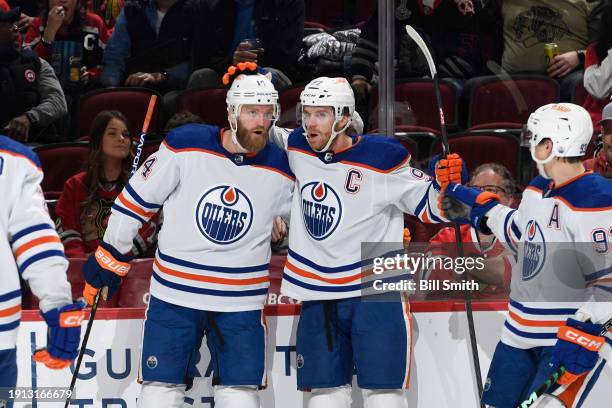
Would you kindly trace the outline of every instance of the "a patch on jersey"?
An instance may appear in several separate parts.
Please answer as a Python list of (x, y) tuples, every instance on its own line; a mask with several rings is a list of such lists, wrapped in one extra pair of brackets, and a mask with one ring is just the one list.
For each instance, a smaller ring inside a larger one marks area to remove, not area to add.
[(31, 69), (26, 69), (24, 72), (24, 76), (26, 81), (30, 83), (32, 83), (36, 80), (36, 76), (35, 72)]
[(530, 220), (526, 226), (523, 252), (522, 275), (523, 281), (531, 280), (533, 278), (542, 270), (546, 257), (546, 245), (542, 231), (538, 223), (534, 220)]
[(222, 185), (211, 188), (202, 195), (198, 202), (196, 209), (196, 222), (199, 230), (206, 239), (218, 244), (230, 244), (236, 242), (246, 235), (250, 228), (253, 220), (253, 207), (249, 198), (242, 190), (235, 186), (231, 185)]
[(296, 363), (298, 369), (303, 367), (304, 365), (304, 359), (303, 355), (299, 354), (297, 354)]
[(323, 240), (330, 236), (336, 229), (340, 222), (342, 214), (342, 206), (339, 195), (335, 192), (333, 188), (324, 182), (313, 181), (304, 185), (301, 190), (301, 201), (303, 214), (303, 218), (306, 229), (311, 237), (316, 240)]
[(151, 175), (154, 166), (157, 161), (157, 157), (154, 156), (149, 158), (143, 163), (142, 168), (141, 174), (144, 180), (145, 178), (145, 180)]
[(158, 363), (156, 356), (152, 355), (153, 356), (149, 356), (146, 361), (146, 364), (149, 369), (154, 369), (157, 367)]

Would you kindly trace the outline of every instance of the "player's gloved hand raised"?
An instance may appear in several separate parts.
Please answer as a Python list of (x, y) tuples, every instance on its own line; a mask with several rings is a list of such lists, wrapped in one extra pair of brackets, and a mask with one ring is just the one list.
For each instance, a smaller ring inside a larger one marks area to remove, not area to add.
[(48, 368), (55, 369), (62, 369), (69, 366), (76, 356), (80, 343), (81, 323), (84, 317), (83, 309), (86, 304), (79, 302), (50, 310), (45, 313), (41, 313), (46, 322), (48, 327), (47, 338), (47, 347), (36, 351), (33, 357), (35, 361), (45, 364)]
[(477, 189), (463, 186), (455, 183), (450, 183), (440, 196), (438, 206), (446, 218), (452, 221), (462, 224), (469, 224), (478, 230), (484, 233), (492, 233), (483, 221), (484, 217), (489, 210), (499, 203), (499, 196), (490, 192), (483, 192)]
[(468, 180), (468, 173), (466, 165), (458, 154), (450, 154), (444, 159), (441, 155), (437, 155), (432, 158), (429, 163), (429, 174), (435, 174), (435, 178), (437, 185), (444, 189), (449, 183), (466, 184)]
[(83, 271), (86, 282), (83, 295), (88, 304), (91, 306), (97, 293), (101, 288), (108, 287), (108, 292), (104, 300), (111, 299), (121, 283), (121, 279), (129, 272), (130, 266), (129, 262), (130, 256), (120, 254), (114, 247), (102, 241), (100, 245), (93, 254), (89, 256), (83, 268)]
[(602, 329), (603, 325), (583, 322), (570, 318), (566, 322), (565, 326), (559, 328), (557, 335), (558, 340), (554, 347), (550, 364), (555, 372), (562, 364), (567, 369), (557, 382), (564, 385), (573, 383), (578, 377), (591, 371), (595, 366), (599, 357), (598, 352), (605, 343), (605, 339), (599, 335)]

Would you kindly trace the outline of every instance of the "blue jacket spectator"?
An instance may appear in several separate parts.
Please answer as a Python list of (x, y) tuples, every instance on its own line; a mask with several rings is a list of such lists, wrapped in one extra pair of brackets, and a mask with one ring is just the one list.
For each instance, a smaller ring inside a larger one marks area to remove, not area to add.
[(180, 89), (185, 87), (189, 74), (189, 60), (194, 29), (198, 17), (200, 0), (128, 0), (116, 21), (113, 33), (106, 47), (103, 62), (103, 70), (101, 79), (103, 86), (142, 86), (151, 87), (163, 92), (174, 89)]

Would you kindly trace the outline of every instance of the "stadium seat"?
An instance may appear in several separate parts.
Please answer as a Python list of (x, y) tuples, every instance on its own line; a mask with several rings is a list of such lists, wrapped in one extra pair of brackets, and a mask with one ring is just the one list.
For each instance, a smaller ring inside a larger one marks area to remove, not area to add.
[(148, 107), (150, 98), (153, 94), (157, 95), (157, 101), (155, 109), (153, 113), (149, 127), (149, 132), (154, 132), (158, 130), (158, 117), (162, 103), (162, 98), (160, 94), (152, 90), (144, 88), (128, 87), (130, 88), (108, 88), (92, 91), (84, 95), (80, 100), (78, 110), (78, 120), (76, 134), (76, 138), (80, 138), (88, 135), (94, 118), (100, 111), (107, 110), (117, 110), (124, 114), (128, 120), (130, 133), (133, 138), (137, 138), (140, 134)]
[(228, 127), (226, 98), (227, 88), (195, 88), (193, 89), (188, 89), (182, 92), (179, 97), (179, 112), (183, 112), (188, 111), (200, 117), (206, 124), (224, 127)]
[(72, 176), (80, 172), (85, 170), (89, 152), (88, 142), (70, 142), (38, 146), (34, 148), (41, 162), (44, 175), (42, 187), (46, 199), (57, 199), (62, 191), (65, 181)]
[(300, 100), (300, 95), (305, 85), (295, 85), (281, 91), (279, 97), (279, 103), (281, 107), (281, 115), (277, 123), (278, 127), (294, 128), (298, 127), (297, 114), (297, 106)]
[[(440, 118), (434, 88), (433, 81), (428, 79), (409, 79), (398, 81), (395, 87), (395, 94), (396, 108), (395, 116), (401, 126), (419, 126), (415, 131), (430, 132), (436, 134), (440, 134)], [(452, 131), (458, 129), (459, 88), (453, 81), (442, 79), (440, 83), (440, 90), (443, 106), (445, 121), (447, 128)], [(376, 114), (378, 107), (378, 88), (372, 88), (372, 100), (370, 112), (370, 117)], [(402, 119), (400, 115), (408, 115), (408, 119)]]
[(558, 83), (553, 79), (546, 76), (534, 75), (519, 75), (505, 78), (498, 76), (489, 76), (472, 78), (466, 82), (463, 93), (467, 99), (469, 108), (467, 118), (467, 128), (472, 129), (477, 126), (481, 129), (486, 128), (499, 128), (503, 126), (508, 127), (507, 122), (514, 124), (513, 128), (521, 127), (525, 123), (532, 112), (542, 105), (559, 101), (560, 91)]
[[(449, 136), (449, 143), (450, 151), (454, 153), (458, 153), (464, 160), (470, 172), (480, 165), (486, 163), (494, 162), (504, 165), (511, 173), (517, 181), (519, 175), (520, 149), (520, 143), (518, 138), (514, 135), (503, 132), (493, 132), (489, 133), (477, 132), (463, 132), (465, 133), (456, 134)], [(432, 146), (432, 155), (440, 153), (442, 150), (441, 141), (438, 139)]]
[(130, 262), (131, 267), (129, 273), (123, 281), (119, 291), (118, 300), (118, 307), (124, 308), (127, 307), (142, 307), (146, 306), (145, 300), (146, 295), (149, 291), (150, 283), (152, 272), (153, 259), (137, 259)]

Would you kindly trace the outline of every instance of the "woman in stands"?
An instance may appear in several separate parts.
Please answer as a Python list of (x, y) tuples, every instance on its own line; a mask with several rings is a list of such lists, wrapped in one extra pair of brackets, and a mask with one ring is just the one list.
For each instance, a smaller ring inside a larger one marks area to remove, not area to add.
[(103, 21), (98, 15), (86, 11), (86, 0), (44, 0), (41, 5), (41, 12), (40, 17), (35, 18), (30, 25), (25, 38), (24, 47), (33, 49), (40, 57), (46, 60), (52, 65), (65, 92), (70, 99), (75, 100), (78, 95), (94, 85), (101, 71), (101, 62), (105, 46), (109, 38), (108, 30)]
[[(127, 182), (133, 160), (133, 155), (127, 120), (123, 114), (117, 111), (102, 111), (95, 117), (90, 133), (90, 150), (88, 168), (86, 172), (79, 173), (67, 180), (55, 209), (57, 219), (56, 226), (68, 257), (85, 257), (93, 252), (104, 235), (113, 203)], [(144, 256), (150, 254), (156, 239), (156, 217), (142, 227), (133, 243), (132, 256)]]

